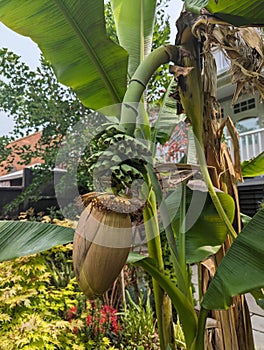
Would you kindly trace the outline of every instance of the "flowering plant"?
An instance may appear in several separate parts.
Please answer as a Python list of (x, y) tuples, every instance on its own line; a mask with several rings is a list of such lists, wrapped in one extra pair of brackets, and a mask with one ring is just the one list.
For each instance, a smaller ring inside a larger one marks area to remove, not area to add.
[(111, 306), (103, 304), (99, 301), (87, 301), (86, 308), (84, 312), (83, 312), (81, 307), (77, 306), (73, 306), (67, 311), (66, 316), (67, 320), (72, 324), (72, 329), (74, 334), (85, 334), (86, 339), (89, 346), (91, 346), (91, 349), (96, 348), (104, 346), (106, 348), (113, 349), (110, 344), (115, 344), (118, 342), (120, 326), (118, 320), (117, 310)]
[(117, 314), (117, 310), (115, 309), (111, 306), (106, 305), (102, 305), (98, 310), (98, 308), (96, 304), (91, 304), (92, 306), (91, 314), (87, 315), (86, 322), (89, 329), (94, 334), (100, 333), (111, 334), (113, 333), (117, 335), (119, 330), (118, 319)]

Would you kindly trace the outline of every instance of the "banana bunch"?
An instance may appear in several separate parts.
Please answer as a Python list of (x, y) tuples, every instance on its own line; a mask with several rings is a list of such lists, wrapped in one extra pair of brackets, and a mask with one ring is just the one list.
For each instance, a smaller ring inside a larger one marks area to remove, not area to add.
[(121, 126), (111, 124), (93, 138), (90, 144), (92, 153), (88, 160), (87, 165), (89, 173), (104, 185), (104, 188), (110, 187), (118, 190), (128, 188), (130, 188), (134, 180), (143, 179), (143, 176), (146, 172), (145, 165), (152, 162), (151, 152), (144, 143), (130, 136), (125, 134), (125, 130)]

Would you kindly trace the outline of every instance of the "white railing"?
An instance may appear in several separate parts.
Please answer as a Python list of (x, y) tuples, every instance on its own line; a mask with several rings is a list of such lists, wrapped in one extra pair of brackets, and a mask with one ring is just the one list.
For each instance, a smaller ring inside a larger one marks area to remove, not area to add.
[[(245, 160), (248, 160), (254, 157), (255, 157), (263, 151), (264, 151), (264, 128), (255, 130), (251, 131), (245, 132), (239, 134), (239, 140), (240, 152), (241, 162)], [(227, 142), (232, 154), (233, 154), (233, 147), (231, 139), (228, 135), (227, 138)]]

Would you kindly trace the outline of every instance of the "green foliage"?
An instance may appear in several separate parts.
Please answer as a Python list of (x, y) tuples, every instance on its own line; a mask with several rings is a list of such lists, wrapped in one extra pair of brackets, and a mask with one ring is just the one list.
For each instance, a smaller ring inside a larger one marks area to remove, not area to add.
[(226, 1), (222, 0), (207, 0), (206, 9), (217, 18), (227, 22), (235, 26), (259, 26), (259, 27), (263, 25), (263, 16), (264, 14), (262, 4), (259, 0), (240, 0), (239, 3), (235, 0), (231, 0), (227, 3)]
[(185, 339), (183, 331), (179, 321), (178, 319), (177, 321), (174, 325), (174, 335), (175, 343), (177, 347), (177, 349), (181, 350), (185, 350), (186, 348)]
[(74, 229), (70, 227), (64, 227), (60, 225), (54, 225), (47, 223), (34, 222), (24, 221), (26, 222), (18, 221), (13, 221), (0, 221), (0, 229), (1, 233), (0, 240), (0, 261), (13, 259), (17, 257), (25, 256), (49, 249), (57, 245), (70, 243), (73, 239)]
[(263, 10), (262, 3), (258, 0), (241, 0), (239, 3), (235, 0), (231, 0), (227, 2), (223, 0), (184, 0), (185, 5), (187, 10), (194, 13), (200, 14), (200, 11), (204, 8), (210, 12), (213, 16), (231, 24), (237, 26), (252, 26), (256, 25), (259, 26), (263, 25)]
[(127, 308), (122, 312), (120, 317), (122, 326), (121, 339), (122, 347), (121, 345), (120, 349), (133, 350), (145, 349), (152, 350), (159, 349), (157, 338), (157, 334), (155, 332), (155, 323), (154, 314), (152, 309), (150, 305), (150, 299), (148, 295), (144, 304), (144, 298), (142, 293), (140, 293), (137, 303), (133, 301), (129, 293), (127, 291), (127, 300), (128, 298)]
[[(75, 280), (71, 279), (65, 287), (59, 288), (51, 284), (52, 270), (47, 263), (50, 258), (49, 253), (15, 259), (16, 260), (0, 263), (1, 272), (0, 285), (1, 290), (0, 299), (0, 307), (1, 311), (0, 316), (1, 323), (0, 332), (0, 349), (4, 350), (21, 349), (35, 349), (39, 348), (44, 349), (84, 349), (72, 331), (72, 325), (65, 317), (66, 311), (76, 303), (76, 298), (82, 299), (83, 298), (77, 287)], [(71, 245), (63, 248), (65, 252), (70, 251)]]
[[(84, 1), (78, 2), (78, 6), (74, 6), (67, 1), (67, 6), (59, 0), (55, 5), (43, 7), (42, 11), (40, 11), (40, 1), (34, 1), (35, 5), (26, 7), (22, 6), (18, 7), (18, 0), (10, 0), (7, 6), (7, 2), (3, 2), (0, 6), (3, 20), (14, 29), (24, 34), (29, 34), (40, 43), (43, 51), (49, 57), (56, 68), (56, 71), (60, 81), (68, 84), (76, 88), (76, 86), (82, 100), (90, 106), (90, 102), (96, 107), (111, 103), (108, 101), (121, 102), (126, 88), (126, 62), (127, 56), (122, 49), (107, 39), (104, 27), (103, 2), (91, 0), (86, 7)], [(31, 287), (33, 295), (24, 294), (19, 300), (18, 305), (13, 301), (9, 304), (8, 308), (3, 307), (3, 317), (10, 320), (16, 317), (20, 320), (21, 315), (23, 315), (23, 322), (12, 334), (7, 332), (10, 322), (3, 323), (7, 328), (5, 331), (5, 338), (8, 339), (8, 335), (16, 341), (22, 333), (27, 336), (23, 343), (16, 344), (16, 348), (23, 347), (59, 348), (62, 345), (58, 342), (63, 339), (63, 348), (78, 346), (83, 346), (83, 342), (87, 340), (86, 333), (81, 333), (80, 331), (87, 328), (87, 313), (80, 314), (78, 318), (70, 319), (68, 314), (60, 315), (58, 311), (62, 309), (67, 311), (69, 306), (65, 300), (59, 309), (54, 311), (54, 305), (53, 301), (56, 300), (56, 292), (50, 287), (48, 296), (44, 292), (45, 288), (41, 285)], [(160, 285), (162, 289), (166, 291), (178, 312), (183, 328), (187, 347), (192, 348), (195, 343), (200, 323), (194, 310), (192, 302), (181, 289), (176, 287), (162, 272), (162, 261), (160, 262), (155, 258), (161, 256), (161, 248), (157, 239), (153, 245), (149, 245), (149, 252), (152, 257), (143, 258), (134, 258), (134, 263), (138, 264), (147, 270)], [(202, 101), (201, 94), (201, 85), (191, 83), (196, 82), (200, 82), (200, 71), (193, 69), (185, 80), (187, 87), (187, 92), (182, 98), (186, 113), (191, 120), (197, 137), (200, 142), (202, 139), (202, 123), (200, 123), (203, 109), (202, 103), (197, 102)], [(248, 0), (241, 0), (239, 8), (234, 0), (230, 0), (226, 8), (225, 2), (220, 0), (217, 1), (213, 0), (204, 1), (198, 0), (190, 1), (184, 1), (193, 11), (197, 11), (197, 7), (202, 4), (208, 5), (207, 9), (213, 12), (220, 17), (226, 20), (232, 20), (234, 23), (246, 18), (249, 4)], [(201, 169), (208, 185), (213, 202), (221, 218), (227, 226), (230, 232), (235, 237), (233, 228), (231, 223), (233, 214), (228, 217), (222, 205), (220, 200), (216, 195), (208, 173), (206, 165), (204, 161), (202, 151), (198, 150), (201, 165)], [(132, 330), (128, 332), (131, 340), (136, 325), (133, 320), (136, 319), (140, 329), (142, 329), (142, 320), (146, 319), (151, 321), (151, 317), (147, 317), (142, 311), (142, 303), (138, 305), (130, 301), (130, 311), (132, 311), (133, 317), (127, 316), (128, 323), (125, 329)], [(226, 292), (228, 279), (230, 278), (229, 269), (223, 263), (220, 267), (219, 272), (211, 283), (208, 292), (218, 288), (221, 292)], [(223, 261), (233, 261), (234, 269), (237, 273), (237, 261), (239, 261), (239, 265), (245, 267), (239, 260), (235, 259), (237, 255), (244, 254), (244, 250), (248, 249), (248, 245), (244, 244), (242, 233), (235, 241), (229, 252), (231, 252)], [(230, 288), (234, 288), (224, 295), (223, 302), (224, 306), (229, 305), (232, 296), (237, 293), (247, 291), (244, 285), (240, 285), (241, 276), (236, 279), (231, 277)], [(67, 335), (67, 340), (63, 338), (63, 333), (57, 332), (57, 324), (53, 325), (53, 328), (47, 328), (57, 317), (67, 317), (63, 321), (68, 321), (67, 330), (71, 329), (71, 336)], [(198, 245), (206, 248), (208, 244), (207, 238), (201, 244), (200, 237), (204, 234), (196, 229), (191, 237), (190, 241), (191, 245), (199, 232)], [(67, 288), (70, 284), (64, 285), (59, 278), (54, 278), (53, 283), (62, 288), (64, 292), (70, 300)], [(145, 213), (149, 213), (151, 208), (156, 208), (155, 196), (149, 199), (149, 207), (146, 207)], [(251, 275), (253, 287), (261, 287), (262, 280), (256, 284), (257, 275), (252, 272)], [(158, 293), (161, 292), (155, 285), (157, 311), (161, 305)], [(182, 274), (185, 272), (185, 266), (185, 250), (184, 248), (179, 263), (183, 263)], [(157, 86), (163, 86), (163, 72), (157, 78)], [(4, 285), (3, 285), (4, 292), (2, 296), (5, 301), (10, 294)], [(251, 3), (255, 10), (262, 10), (256, 0)], [(87, 76), (94, 79), (92, 83), (97, 82), (96, 86), (87, 84)], [(136, 345), (130, 343), (130, 347), (136, 346), (138, 348), (146, 346), (139, 344), (140, 339), (136, 339)], [(44, 303), (43, 307), (45, 310), (45, 317), (41, 317), (41, 311), (38, 306)], [(31, 308), (33, 305), (33, 314), (28, 315), (23, 308)], [(9, 315), (15, 307), (22, 307), (22, 310), (18, 310), (14, 315)], [(91, 348), (95, 345), (93, 339), (90, 339), (86, 345)], [(9, 297), (10, 301), (14, 295), (18, 295), (21, 290), (19, 288)], [(42, 337), (34, 332), (39, 324)], [(65, 266), (65, 260), (58, 256), (59, 264)], [(158, 226), (145, 226), (153, 228), (154, 233), (158, 233)], [(220, 221), (209, 222), (214, 226), (219, 227)], [(256, 258), (260, 259), (263, 255), (256, 255), (251, 259), (254, 263)], [(165, 348), (162, 338), (162, 332), (160, 332), (161, 348)], [(215, 251), (206, 251), (201, 255), (207, 255), (215, 253)], [(44, 278), (46, 270), (42, 268), (40, 277)], [(144, 330), (138, 333), (140, 335), (144, 334), (143, 342), (146, 340), (145, 335), (145, 327)], [(69, 343), (74, 335), (76, 335), (74, 345)], [(148, 101), (159, 96), (152, 93)], [(212, 293), (211, 299), (215, 301), (217, 293)], [(41, 300), (35, 300), (33, 299), (41, 293)], [(15, 269), (9, 272), (9, 276), (15, 275)], [(30, 283), (35, 282), (34, 276), (30, 276)], [(263, 11), (255, 11), (262, 18)], [(25, 269), (27, 264), (24, 261), (21, 270)], [(48, 269), (52, 269), (56, 268), (56, 264), (51, 265)], [(18, 285), (20, 286), (22, 277), (19, 275)], [(211, 306), (210, 293), (207, 306)], [(221, 272), (224, 277), (225, 285), (221, 280)], [(84, 310), (77, 304), (77, 311)], [(98, 26), (102, 32), (94, 32)], [(187, 261), (194, 261), (201, 259), (200, 255), (198, 259), (190, 259)], [(27, 270), (26, 274), (33, 265), (32, 261)], [(48, 278), (42, 282), (45, 284), (49, 283)], [(98, 21), (99, 26), (94, 25), (94, 20)], [(102, 346), (109, 346), (103, 338), (102, 341), (106, 343)], [(195, 252), (197, 249), (197, 243), (195, 249), (189, 249)], [(65, 274), (69, 276), (69, 271), (65, 270)], [(8, 278), (12, 289), (13, 287), (12, 282)], [(252, 244), (258, 254), (259, 250)], [(140, 131), (145, 132), (148, 138), (148, 134), (143, 129)], [(164, 45), (165, 38), (161, 37)], [(47, 297), (49, 302), (44, 304)], [(132, 126), (131, 133), (135, 130)], [(248, 24), (247, 20), (242, 24)], [(238, 246), (242, 242), (242, 248)], [(263, 266), (259, 271), (263, 272)], [(144, 315), (140, 319), (138, 315)], [(52, 342), (52, 336), (56, 340)], [(53, 141), (57, 142), (56, 136)], [(142, 90), (145, 83), (141, 85)], [(46, 307), (52, 305), (51, 309)], [(241, 6), (242, 2), (246, 7)], [(196, 65), (197, 62), (190, 62)], [(156, 211), (152, 210), (155, 216)], [(206, 305), (206, 298), (203, 303)], [(57, 50), (59, 46), (62, 50)], [(246, 227), (250, 227), (250, 222)], [(50, 166), (47, 162), (46, 167)], [(49, 4), (48, 0), (45, 4)], [(217, 246), (221, 243), (217, 242)], [(148, 343), (147, 348), (150, 348)], [(177, 253), (175, 257), (177, 260)]]
[[(13, 168), (13, 157), (9, 158), (11, 150), (6, 148), (9, 142), (37, 131), (42, 130), (42, 137), (35, 150), (30, 147), (18, 147), (12, 152), (20, 155), (21, 163), (27, 166), (33, 158), (39, 157), (44, 163), (33, 171), (35, 176), (32, 184), (15, 200), (10, 204), (6, 206), (6, 213), (10, 212), (26, 199), (32, 201), (37, 201), (40, 196), (40, 185), (51, 180), (50, 169), (54, 168), (56, 156), (68, 130), (75, 131), (76, 124), (82, 122), (83, 129), (95, 130), (97, 126), (103, 123), (101, 116), (95, 115), (85, 108), (72, 90), (60, 84), (57, 79), (50, 64), (41, 56), (40, 66), (33, 72), (25, 63), (21, 62), (20, 57), (6, 49), (1, 49), (0, 54), (0, 72), (1, 76), (0, 87), (0, 109), (13, 118), (15, 123), (12, 137), (1, 137), (0, 142), (0, 161), (9, 159), (5, 166), (8, 170)], [(168, 43), (170, 31), (168, 19), (165, 15), (164, 8), (168, 0), (158, 3), (154, 29), (153, 48)], [(150, 101), (161, 98), (164, 90), (163, 86), (167, 81), (167, 70), (159, 68), (149, 85), (148, 95)], [(80, 193), (85, 193), (90, 190), (92, 181), (87, 169), (85, 158), (89, 156), (89, 146), (82, 153), (83, 162), (78, 166), (78, 185)], [(67, 160), (69, 174), (64, 177), (64, 182), (61, 182), (61, 187), (71, 187), (73, 178), (71, 170), (75, 171), (76, 162), (80, 160), (79, 153), (65, 152), (71, 156)], [(109, 2), (105, 7), (106, 19), (106, 27), (108, 35), (114, 42), (118, 43), (111, 7)], [(90, 139), (85, 136), (77, 139), (80, 148)], [(77, 141), (73, 134), (73, 142)]]
[[(168, 5), (169, 0), (157, 0), (155, 19), (153, 33), (152, 50), (153, 50), (163, 45), (168, 45), (170, 42), (170, 26), (169, 19), (165, 12), (165, 9)], [(166, 90), (169, 85), (171, 79), (171, 75), (169, 73), (169, 69), (168, 63), (159, 67), (156, 71), (151, 78), (147, 87), (146, 94), (146, 99), (149, 104), (158, 104), (163, 97)]]
[(136, 253), (130, 252), (127, 262), (134, 264), (143, 268), (155, 279), (168, 295), (170, 297), (173, 304), (181, 321), (182, 328), (184, 332), (187, 348), (191, 346), (191, 345), (195, 340), (197, 328), (197, 316), (193, 308), (193, 299), (191, 302), (185, 294), (163, 273), (156, 267), (156, 261), (153, 259)]
[(105, 5), (105, 19), (106, 31), (108, 36), (111, 40), (117, 44), (119, 44), (119, 40), (116, 31), (116, 27), (113, 15), (113, 13), (110, 0)]
[[(1, 136), (3, 137), (0, 137), (0, 163), (4, 161), (9, 157), (11, 153), (11, 149), (9, 149), (6, 147), (10, 142), (10, 141), (9, 137), (5, 136)], [(11, 170), (10, 168), (10, 164), (7, 164), (6, 167), (7, 170)]]
[(54, 3), (47, 0), (34, 0), (34, 6), (21, 6), (21, 2), (15, 0), (7, 4), (0, 2), (0, 20), (14, 30), (25, 36), (30, 36), (33, 40), (38, 42), (39, 46), (46, 58), (51, 60), (57, 75), (61, 83), (74, 88), (84, 105), (95, 109), (121, 102), (126, 89), (127, 79), (126, 75), (128, 55), (125, 50), (108, 39), (105, 28), (104, 11), (104, 2), (95, 0), (88, 1), (80, 0), (76, 3), (60, 1)]
[[(186, 259), (188, 264), (199, 262), (211, 255), (216, 253), (220, 249), (221, 245), (224, 241), (227, 234), (227, 228), (219, 216), (210, 197), (205, 192), (197, 190), (191, 190), (187, 187), (186, 192), (186, 213), (185, 217), (186, 231)], [(176, 209), (180, 207), (181, 195), (181, 188), (178, 188), (167, 195), (166, 202), (168, 213), (173, 223), (176, 236), (177, 245), (179, 245), (179, 233), (180, 211)], [(233, 222), (235, 206), (232, 197), (227, 194), (219, 192), (217, 195), (231, 222)], [(202, 209), (199, 205), (203, 205)]]
[(258, 156), (249, 160), (247, 160), (243, 161), (241, 165), (242, 175), (245, 177), (253, 177), (260, 176), (264, 174), (264, 152), (261, 152)]
[[(0, 88), (1, 88), (0, 99), (1, 110), (14, 118), (15, 124), (13, 133), (15, 138), (24, 136), (43, 129), (43, 133), (42, 144), (52, 144), (52, 152), (60, 142), (61, 137), (65, 134), (70, 125), (74, 124), (87, 112), (71, 90), (60, 84), (57, 80), (49, 63), (41, 56), (40, 65), (35, 71), (30, 70), (29, 66), (22, 62), (18, 55), (5, 49), (0, 49), (0, 71), (1, 75)], [(24, 150), (22, 159), (27, 162), (35, 155), (31, 150)], [(37, 148), (38, 156), (41, 150)], [(51, 153), (49, 159), (54, 154)]]
[(242, 230), (227, 252), (218, 268), (214, 277), (211, 282), (202, 302), (202, 306), (208, 310), (215, 309), (226, 309), (231, 305), (233, 296), (246, 293), (252, 290), (263, 288), (264, 284), (264, 275), (263, 277), (264, 263), (263, 257), (264, 251), (264, 238), (263, 231), (264, 209), (262, 207), (247, 225)]
[[(4, 137), (0, 139), (0, 161), (9, 160), (4, 165), (7, 170), (13, 168), (14, 155), (19, 155), (21, 165), (26, 165), (30, 163), (33, 158), (38, 158), (43, 161), (43, 164), (33, 170), (35, 178), (27, 190), (10, 205), (5, 210), (10, 211), (18, 206), (23, 200), (27, 199), (33, 201), (38, 200), (40, 194), (39, 189), (41, 184), (46, 183), (51, 180), (51, 174), (50, 169), (55, 168), (55, 161), (58, 150), (68, 130), (74, 126), (82, 118), (87, 119), (90, 111), (84, 107), (71, 89), (65, 87), (58, 82), (50, 65), (42, 56), (40, 66), (34, 71), (30, 70), (29, 66), (22, 62), (19, 56), (5, 49), (0, 49), (0, 72), (1, 76), (0, 85), (0, 110), (5, 112), (9, 116), (13, 118), (15, 123), (12, 136), (8, 137)], [(42, 136), (34, 150), (30, 147), (18, 146), (11, 151), (7, 146), (9, 142), (38, 131), (42, 131)]]
[[(169, 18), (164, 9), (168, 6), (169, 0), (158, 0), (156, 6), (156, 10), (153, 31), (152, 46), (152, 50), (153, 50), (163, 45), (169, 44), (170, 34), (170, 27)], [(151, 78), (147, 87), (146, 94), (146, 99), (149, 104), (155, 104), (159, 103), (163, 96), (166, 88), (168, 85), (170, 80), (170, 76), (168, 72), (168, 64), (163, 66), (159, 67)], [(116, 31), (116, 27), (113, 16), (113, 12), (109, 1), (106, 5), (105, 13), (106, 17), (106, 27), (107, 33), (110, 39), (119, 45), (119, 40)], [(135, 43), (135, 39), (131, 41)]]
[[(0, 350), (34, 349), (99, 350), (135, 349), (131, 347), (125, 345), (130, 343), (130, 337), (127, 332), (129, 322), (133, 322), (133, 331), (137, 336), (138, 344), (146, 344), (148, 339), (156, 337), (153, 312), (148, 301), (144, 309), (142, 297), (138, 305), (131, 300), (131, 306), (122, 314), (122, 318), (112, 306), (105, 305), (99, 300), (92, 302), (87, 300), (79, 289), (74, 277), (72, 261), (72, 243), (65, 246), (57, 246), (45, 252), (0, 263), (1, 274), (0, 279)], [(71, 224), (66, 220), (57, 219), (59, 213), (51, 211), (54, 217), (45, 216), (41, 218), (35, 215), (33, 210), (19, 214), (20, 219), (33, 221), (37, 219), (48, 223), (59, 224), (67, 227)], [(137, 312), (137, 321), (132, 320)], [(136, 343), (136, 338), (132, 341)]]

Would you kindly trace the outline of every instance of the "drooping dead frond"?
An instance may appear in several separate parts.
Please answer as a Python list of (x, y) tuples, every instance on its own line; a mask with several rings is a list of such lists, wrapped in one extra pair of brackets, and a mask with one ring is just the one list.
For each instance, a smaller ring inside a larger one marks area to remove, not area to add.
[(193, 28), (193, 32), (200, 38), (205, 39), (204, 50), (205, 59), (211, 49), (215, 47), (222, 51), (230, 61), (231, 82), (237, 86), (233, 98), (233, 104), (235, 102), (241, 93), (253, 92), (258, 91), (260, 99), (264, 99), (264, 77), (261, 73), (264, 63), (264, 45), (259, 30), (256, 28), (251, 27), (243, 28), (237, 28), (226, 24), (213, 22), (208, 18), (200, 18)]

